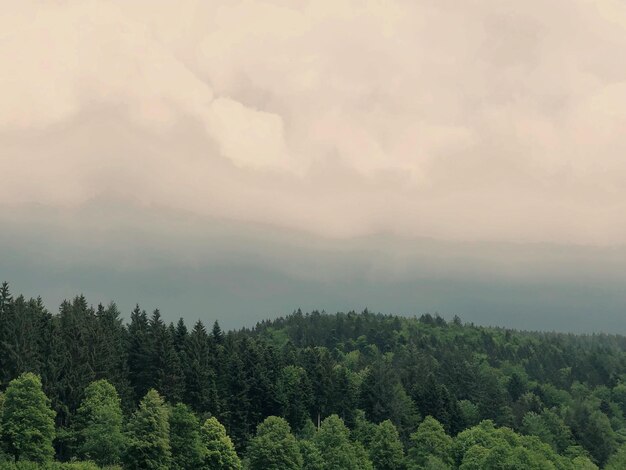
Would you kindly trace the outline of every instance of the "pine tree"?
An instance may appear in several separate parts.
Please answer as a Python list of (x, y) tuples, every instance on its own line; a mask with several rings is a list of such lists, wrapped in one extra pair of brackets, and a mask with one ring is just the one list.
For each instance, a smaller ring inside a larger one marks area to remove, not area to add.
[(146, 312), (140, 309), (138, 304), (131, 313), (131, 320), (128, 329), (129, 340), (127, 357), (130, 381), (134, 394), (134, 400), (137, 401), (146, 394), (149, 389), (154, 387), (154, 378), (152, 372), (152, 356), (151, 344), (149, 334), (149, 324)]
[(121, 401), (114, 386), (105, 380), (99, 380), (90, 384), (85, 391), (85, 397), (77, 411), (77, 423), (80, 438), (79, 453), (85, 460), (92, 460), (99, 465), (111, 465), (118, 464), (123, 453), (126, 441), (122, 431), (122, 417)]
[(213, 325), (211, 337), (214, 342), (219, 345), (222, 345), (224, 341), (224, 334), (217, 320), (216, 319)]
[(203, 462), (204, 450), (200, 436), (200, 425), (198, 419), (185, 404), (179, 403), (172, 408), (170, 415), (170, 440), (172, 456), (172, 470), (194, 470), (200, 468)]
[(186, 400), (193, 410), (199, 413), (205, 413), (218, 414), (217, 394), (214, 371), (211, 367), (211, 353), (209, 345), (209, 338), (202, 322), (198, 321), (195, 325), (191, 333), (187, 342), (187, 348), (185, 356), (185, 366), (184, 373), (186, 384)]
[(256, 436), (250, 442), (247, 452), (247, 457), (250, 470), (301, 470), (303, 462), (298, 443), (291, 431), (289, 424), (282, 418), (271, 416), (263, 421), (257, 428)]
[[(56, 323), (53, 335), (53, 361), (55, 365), (54, 376), (50, 378), (53, 383), (51, 388), (53, 404), (57, 411), (57, 424), (68, 428), (71, 423), (71, 418), (80, 404), (84, 391), (88, 384), (95, 380), (95, 358), (94, 351), (96, 324), (95, 311), (88, 306), (85, 296), (78, 296), (70, 302), (64, 301), (61, 306), (59, 314), (55, 319)], [(67, 451), (64, 439), (57, 439), (57, 445), (61, 447), (61, 453), (64, 457)]]
[(152, 388), (141, 401), (138, 409), (131, 418), (128, 424), (128, 443), (124, 458), (126, 468), (130, 470), (168, 470), (171, 462), (171, 450), (169, 440), (169, 431), (168, 411), (161, 396)]
[(301, 367), (290, 365), (283, 368), (279, 375), (276, 387), (276, 398), (280, 406), (281, 414), (296, 431), (300, 431), (310, 419), (309, 412), (312, 402), (312, 389), (306, 371)]
[(6, 385), (13, 377), (11, 372), (17, 369), (10, 352), (9, 347), (11, 336), (10, 330), (14, 321), (13, 308), (13, 299), (10, 290), (9, 285), (5, 280), (0, 287), (0, 385)]
[(201, 440), (204, 447), (204, 457), (203, 466), (198, 468), (205, 470), (241, 470), (242, 466), (231, 439), (227, 436), (224, 426), (215, 418), (213, 417), (206, 420), (201, 429)]
[(5, 394), (0, 428), (2, 433), (2, 440), (8, 453), (17, 461), (28, 460), (41, 463), (51, 461), (54, 455), (52, 443), (55, 434), (54, 427), (54, 412), (50, 407), (50, 401), (43, 392), (40, 378), (33, 373), (25, 373), (10, 382)]
[(174, 339), (170, 331), (161, 318), (159, 310), (154, 311), (149, 323), (150, 349), (150, 367), (153, 380), (153, 386), (167, 399), (171, 402), (176, 402), (182, 400), (184, 391), (184, 380), (182, 367), (174, 345)]
[(105, 308), (100, 304), (96, 311), (96, 329), (93, 348), (94, 352), (94, 373), (96, 379), (105, 379), (114, 386), (121, 399), (123, 407), (128, 410), (134, 408), (134, 398), (132, 389), (128, 379), (129, 373), (127, 357), (127, 333), (120, 313), (115, 303), (111, 303)]

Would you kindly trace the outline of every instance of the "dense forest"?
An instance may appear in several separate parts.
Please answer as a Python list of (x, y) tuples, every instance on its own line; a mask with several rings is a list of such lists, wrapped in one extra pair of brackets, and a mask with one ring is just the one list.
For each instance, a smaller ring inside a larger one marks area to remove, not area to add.
[(626, 469), (626, 337), (611, 335), (578, 335), (517, 331), (464, 324), (457, 316), (449, 322), (435, 314), (411, 318), (369, 313), (301, 313), (259, 323), (253, 328), (224, 332), (218, 324), (166, 324), (157, 310), (149, 314), (137, 306), (126, 323), (115, 305), (92, 307), (82, 295), (62, 303), (57, 313), (48, 312), (41, 300), (12, 295), (6, 282), (0, 290), (0, 469), (86, 469), (109, 468), (140, 469), (407, 469)]

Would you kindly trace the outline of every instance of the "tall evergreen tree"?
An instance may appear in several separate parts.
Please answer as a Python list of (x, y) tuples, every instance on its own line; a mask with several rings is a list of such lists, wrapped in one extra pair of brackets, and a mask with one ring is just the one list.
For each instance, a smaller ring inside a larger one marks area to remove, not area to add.
[(149, 330), (149, 322), (146, 312), (141, 310), (137, 304), (135, 308), (131, 313), (131, 319), (128, 331), (129, 340), (127, 357), (131, 387), (133, 388), (135, 402), (140, 400), (154, 385), (154, 381), (152, 365), (152, 351)]
[(184, 379), (183, 372), (179, 357), (174, 345), (174, 339), (170, 331), (161, 318), (159, 310), (154, 311), (149, 323), (150, 349), (150, 366), (153, 379), (153, 386), (166, 398), (173, 403), (182, 400), (184, 389)]
[(115, 303), (111, 303), (106, 308), (99, 304), (96, 312), (96, 322), (93, 348), (94, 352), (94, 374), (96, 379), (105, 379), (113, 385), (121, 399), (125, 409), (130, 410), (134, 405), (134, 396), (129, 380), (129, 372), (127, 356), (128, 336), (119, 311)]
[(195, 412), (204, 413), (218, 414), (219, 410), (217, 400), (217, 394), (214, 371), (211, 367), (211, 352), (209, 344), (209, 338), (202, 322), (198, 321), (195, 325), (188, 339), (185, 357), (185, 365), (184, 374), (186, 382), (186, 400)]
[(276, 398), (279, 403), (282, 415), (295, 430), (299, 432), (310, 419), (309, 411), (312, 403), (312, 388), (306, 372), (302, 367), (290, 365), (283, 368), (279, 374), (276, 386)]

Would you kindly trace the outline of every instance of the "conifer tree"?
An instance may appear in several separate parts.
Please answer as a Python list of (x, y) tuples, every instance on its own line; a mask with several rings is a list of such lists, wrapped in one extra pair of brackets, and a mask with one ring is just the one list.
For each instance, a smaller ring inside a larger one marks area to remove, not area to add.
[(302, 470), (303, 461), (297, 441), (291, 432), (288, 422), (282, 418), (271, 416), (263, 421), (257, 428), (256, 436), (250, 442), (247, 452), (247, 456), (250, 470)]
[(205, 470), (241, 470), (242, 465), (231, 440), (227, 435), (224, 426), (215, 418), (213, 417), (206, 420), (201, 429), (201, 439), (204, 450), (203, 466), (198, 468)]
[(130, 470), (169, 470), (171, 461), (171, 450), (169, 440), (169, 431), (168, 411), (161, 396), (152, 388), (141, 401), (138, 409), (131, 418), (128, 424), (128, 441), (124, 459), (126, 468)]
[(311, 385), (305, 370), (301, 367), (290, 365), (283, 368), (279, 374), (276, 386), (276, 398), (280, 406), (281, 414), (296, 431), (300, 431), (310, 419), (309, 412), (312, 402), (312, 390)]
[(208, 412), (214, 415), (218, 413), (217, 398), (217, 393), (215, 381), (215, 374), (211, 367), (210, 351), (209, 346), (209, 338), (202, 322), (198, 321), (189, 336), (185, 358), (185, 366), (184, 373), (186, 384), (186, 400), (194, 411), (200, 413), (204, 413)]
[(128, 379), (129, 373), (127, 357), (127, 332), (119, 311), (115, 303), (111, 303), (106, 308), (99, 304), (96, 313), (96, 330), (93, 347), (94, 363), (94, 371), (96, 379), (105, 379), (113, 385), (121, 399), (124, 408), (130, 410), (134, 405), (134, 398), (130, 383)]
[(57, 366), (55, 371), (53, 401), (57, 405), (58, 417), (57, 421), (60, 425), (69, 426), (72, 415), (79, 406), (84, 391), (88, 384), (95, 380), (95, 357), (93, 353), (93, 347), (95, 342), (96, 320), (94, 310), (88, 306), (86, 298), (82, 295), (74, 298), (72, 302), (64, 301), (61, 306), (57, 321), (54, 338), (54, 359)]
[(55, 435), (54, 424), (55, 413), (50, 407), (50, 401), (43, 392), (39, 376), (31, 373), (25, 373), (11, 381), (7, 387), (2, 408), (2, 417), (0, 427), (2, 433), (1, 437), (7, 452), (16, 461), (24, 460), (42, 463), (51, 461), (54, 455), (52, 444)]
[(131, 386), (133, 390), (135, 402), (144, 397), (148, 390), (154, 386), (153, 382), (151, 345), (149, 333), (149, 324), (146, 312), (140, 309), (138, 304), (131, 313), (131, 319), (128, 329), (129, 339), (127, 359), (128, 363)]
[(200, 425), (198, 419), (185, 404), (179, 403), (172, 408), (170, 415), (170, 441), (172, 456), (172, 470), (194, 470), (200, 468), (203, 463), (204, 450), (200, 436)]
[(5, 280), (0, 287), (0, 385), (5, 385), (12, 379), (11, 372), (16, 367), (11, 364), (11, 355), (8, 348), (10, 336), (10, 330), (13, 319), (13, 299), (10, 290), (9, 285)]
[(184, 380), (182, 367), (174, 345), (174, 339), (170, 331), (161, 318), (159, 310), (154, 311), (149, 323), (150, 347), (150, 366), (153, 379), (152, 382), (154, 387), (167, 399), (171, 402), (177, 402), (182, 400), (184, 391)]

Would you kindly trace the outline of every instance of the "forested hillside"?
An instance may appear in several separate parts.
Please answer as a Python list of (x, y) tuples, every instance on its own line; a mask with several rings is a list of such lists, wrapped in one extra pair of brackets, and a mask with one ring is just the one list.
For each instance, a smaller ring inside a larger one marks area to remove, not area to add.
[(621, 336), (523, 332), (464, 324), (457, 316), (449, 322), (438, 316), (407, 318), (362, 312), (333, 314), (295, 312), (287, 317), (260, 323), (255, 328), (224, 332), (218, 324), (165, 324), (158, 310), (149, 314), (137, 306), (126, 323), (115, 305), (92, 307), (83, 296), (63, 303), (56, 314), (46, 310), (42, 300), (13, 295), (5, 282), (0, 290), (0, 468), (16, 468), (239, 469), (564, 469), (626, 469), (626, 338)]

